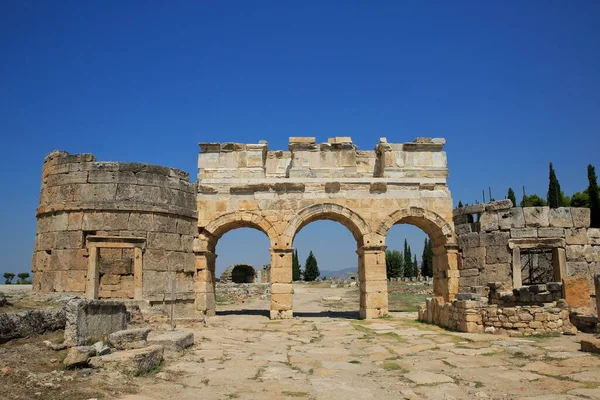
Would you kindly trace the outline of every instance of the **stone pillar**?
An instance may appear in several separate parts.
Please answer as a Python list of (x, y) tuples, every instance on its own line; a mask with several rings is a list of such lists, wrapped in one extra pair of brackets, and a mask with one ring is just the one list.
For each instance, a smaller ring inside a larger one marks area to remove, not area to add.
[(566, 270), (566, 253), (564, 248), (556, 247), (552, 249), (553, 276), (553, 280), (556, 282), (562, 282), (563, 278), (567, 277)]
[(443, 297), (446, 302), (454, 300), (455, 295), (458, 291), (459, 285), (459, 279), (460, 275), (458, 267), (459, 261), (458, 246), (454, 245), (443, 245), (432, 248), (434, 256), (433, 260), (434, 278), (434, 295)]
[(520, 248), (516, 245), (512, 250), (512, 279), (513, 289), (517, 289), (522, 287), (521, 261)]
[(387, 282), (385, 258), (385, 252), (386, 246), (363, 246), (356, 251), (359, 257), (360, 304), (359, 315), (360, 319), (370, 319), (384, 316), (388, 314), (388, 303)]
[(294, 248), (270, 248), (271, 258), (270, 278), (271, 282), (271, 298), (270, 319), (285, 319), (292, 318), (293, 312), (293, 298), (292, 275), (292, 261)]
[(134, 258), (133, 263), (134, 263), (133, 267), (134, 271), (134, 300), (143, 300), (143, 255), (142, 248), (138, 247), (134, 247)]
[(595, 294), (596, 302), (596, 310), (598, 319), (600, 322), (600, 274), (595, 274), (594, 277)]
[(195, 253), (195, 277), (194, 288), (196, 295), (195, 306), (196, 310), (207, 316), (214, 316), (216, 311), (215, 296), (215, 263), (217, 255), (210, 251), (200, 251)]
[(99, 269), (98, 265), (99, 255), (99, 248), (95, 246), (90, 246), (88, 250), (89, 251), (88, 264), (87, 276), (86, 285), (86, 298), (91, 299), (98, 299), (99, 281)]

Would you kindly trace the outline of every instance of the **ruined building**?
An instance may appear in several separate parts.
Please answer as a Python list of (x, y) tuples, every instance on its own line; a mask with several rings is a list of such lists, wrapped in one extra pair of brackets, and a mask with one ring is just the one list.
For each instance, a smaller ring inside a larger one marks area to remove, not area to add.
[[(335, 220), (349, 229), (356, 242), (360, 289), (360, 316), (368, 319), (388, 314), (385, 256), (387, 231), (395, 224), (406, 223), (420, 227), (432, 240), (434, 257), (434, 290), (436, 298), (421, 317), (459, 329), (472, 327), (439, 317), (452, 314), (458, 322), (456, 310), (449, 310), (456, 295), (493, 296), (487, 282), (503, 282), (507, 290), (531, 284), (516, 274), (523, 255), (541, 246), (534, 269), (546, 271), (544, 281), (556, 281), (580, 273), (590, 274), (598, 269), (597, 232), (589, 228), (589, 214), (572, 208), (567, 211), (530, 211), (502, 204), (478, 205), (482, 210), (453, 211), (451, 195), (446, 182), (448, 175), (444, 139), (420, 138), (410, 143), (390, 144), (383, 137), (372, 151), (360, 151), (348, 137), (337, 137), (319, 145), (313, 137), (290, 138), (288, 151), (269, 151), (267, 144), (200, 143), (197, 184), (190, 182), (187, 174), (176, 169), (134, 163), (98, 162), (92, 154), (50, 153), (44, 161), (33, 264), (35, 291), (77, 292), (89, 298), (142, 300), (154, 305), (170, 299), (173, 281), (176, 301), (206, 315), (215, 314), (215, 274), (216, 244), (222, 235), (241, 226), (258, 229), (270, 239), (270, 267), (261, 274), (271, 285), (271, 318), (290, 318), (293, 312), (292, 261), (294, 236), (306, 225), (316, 220)], [(466, 217), (469, 212), (482, 215), (476, 224)]]

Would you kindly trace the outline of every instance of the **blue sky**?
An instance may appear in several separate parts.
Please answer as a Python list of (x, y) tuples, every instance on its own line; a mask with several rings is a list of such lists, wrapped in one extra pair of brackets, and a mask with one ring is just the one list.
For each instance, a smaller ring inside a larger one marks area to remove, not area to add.
[[(563, 190), (569, 195), (586, 187), (586, 164), (600, 165), (598, 153), (600, 116), (600, 2), (583, 0), (575, 2), (555, 1), (499, 2), (403, 2), (271, 1), (155, 2), (5, 1), (0, 4), (0, 129), (3, 139), (0, 244), (0, 271), (28, 271), (35, 233), (35, 216), (43, 156), (54, 149), (93, 153), (101, 160), (137, 161), (172, 166), (196, 174), (197, 141), (268, 142), (271, 149), (286, 149), (289, 136), (316, 136), (319, 142), (333, 136), (351, 136), (360, 149), (372, 149), (382, 135), (392, 142), (412, 141), (417, 136), (446, 137), (451, 186), (455, 203), (480, 201), (482, 190), (491, 186), (495, 198), (503, 198), (509, 186), (546, 197), (549, 161), (553, 162)], [(351, 236), (335, 223), (323, 222), (307, 226), (297, 240), (307, 240), (302, 249), (314, 246), (325, 236), (338, 251), (318, 257), (320, 265), (343, 267), (356, 262)], [(243, 231), (225, 234), (219, 247), (224, 264), (234, 245), (246, 251), (248, 262), (260, 265), (266, 261), (255, 251), (263, 236)]]

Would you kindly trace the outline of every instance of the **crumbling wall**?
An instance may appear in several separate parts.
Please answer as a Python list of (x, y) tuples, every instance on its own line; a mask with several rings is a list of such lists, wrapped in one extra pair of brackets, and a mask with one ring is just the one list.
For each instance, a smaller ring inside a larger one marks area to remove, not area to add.
[(510, 199), (486, 204), (478, 204), (454, 210), (454, 221), (461, 256), (459, 266), (460, 271), (459, 292), (482, 293), (488, 282), (501, 282), (514, 289), (522, 286), (520, 256), (530, 249), (545, 250), (552, 253), (553, 277), (550, 281), (561, 281), (568, 277), (583, 275), (589, 281), (590, 292), (594, 292), (593, 275), (600, 272), (600, 228), (590, 228), (590, 210), (586, 208), (563, 208), (551, 209), (547, 207), (512, 207)]
[[(92, 154), (71, 154), (55, 150), (44, 159), (39, 206), (37, 212), (38, 223), (32, 264), (33, 276), (33, 290), (41, 292), (86, 292), (92, 278), (88, 273), (92, 237), (94, 246), (100, 246), (98, 256), (99, 277), (97, 294), (98, 298), (134, 298), (136, 284), (143, 298), (149, 300), (161, 300), (171, 291), (170, 281), (176, 278), (177, 299), (193, 299), (193, 275), (194, 269), (193, 240), (196, 233), (196, 215), (195, 184), (189, 182), (189, 174), (172, 168), (136, 163), (98, 162)], [(133, 241), (142, 250), (143, 272), (136, 282), (133, 266), (136, 256), (135, 249), (116, 243), (115, 238), (124, 238), (121, 242)]]
[(219, 279), (220, 283), (256, 283), (258, 274), (258, 271), (253, 268), (252, 266), (244, 264), (236, 264), (230, 266), (224, 270)]
[[(460, 331), (475, 332), (503, 332), (523, 334), (570, 331), (574, 329), (569, 320), (569, 307), (584, 307), (592, 309), (596, 307), (589, 293), (594, 293), (594, 275), (600, 273), (600, 229), (590, 227), (590, 210), (585, 208), (513, 207), (510, 199), (486, 204), (478, 204), (457, 209), (453, 211), (459, 249), (459, 288), (455, 301), (447, 302), (438, 297), (429, 299), (419, 313), (419, 318), (424, 321)], [(538, 266), (540, 270), (536, 278), (540, 283), (522, 278), (522, 254), (538, 255), (545, 254), (549, 257), (547, 271), (541, 261)]]

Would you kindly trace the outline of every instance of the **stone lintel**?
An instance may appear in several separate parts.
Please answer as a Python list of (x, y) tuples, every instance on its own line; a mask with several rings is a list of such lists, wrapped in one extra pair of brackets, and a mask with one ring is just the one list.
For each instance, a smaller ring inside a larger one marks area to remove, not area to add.
[(566, 244), (565, 238), (510, 238), (509, 241), (509, 248), (513, 249), (517, 247), (524, 249), (531, 248), (552, 248), (559, 247), (564, 248)]

